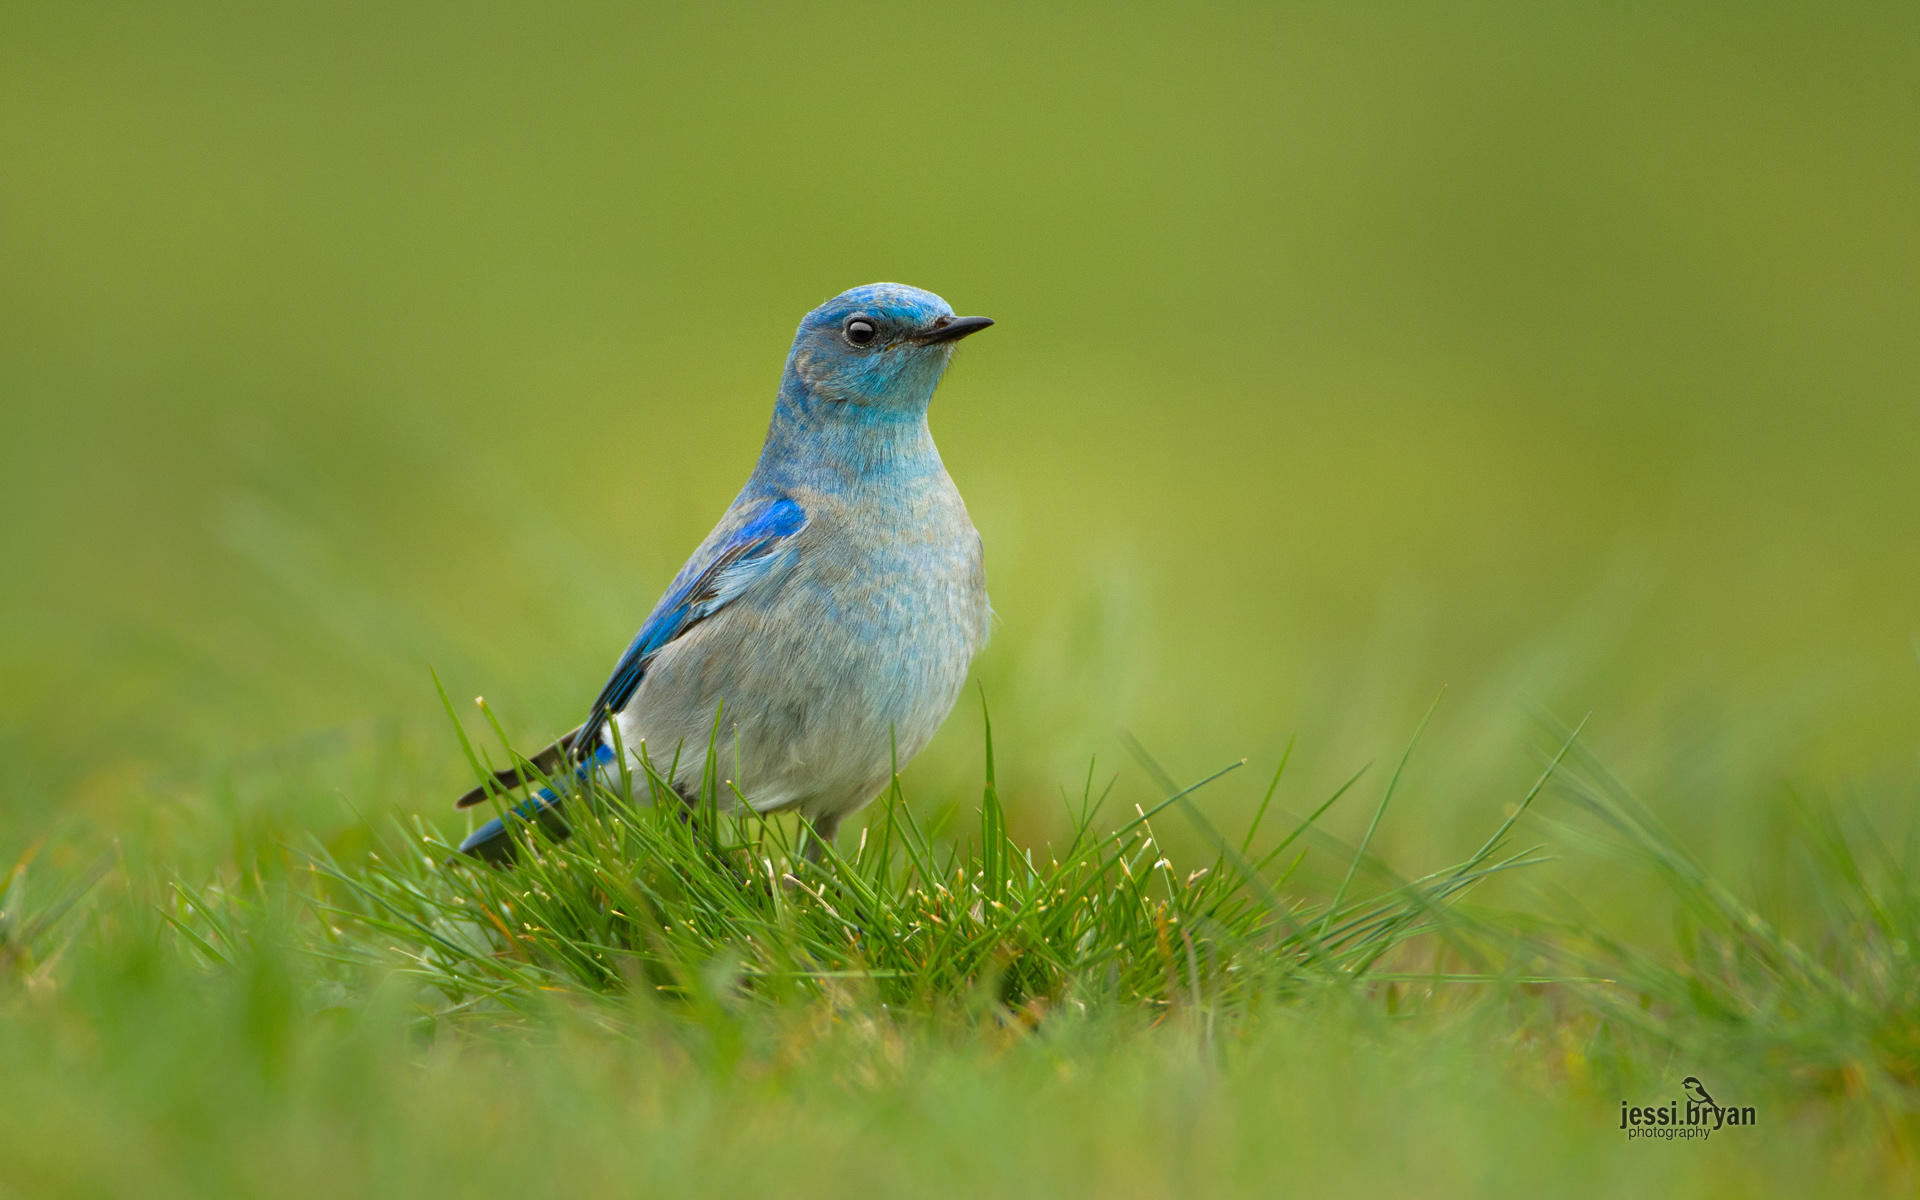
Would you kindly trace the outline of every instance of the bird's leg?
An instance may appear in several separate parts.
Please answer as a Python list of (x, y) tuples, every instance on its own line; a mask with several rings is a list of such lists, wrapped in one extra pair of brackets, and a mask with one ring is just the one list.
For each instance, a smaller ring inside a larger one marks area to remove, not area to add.
[(703, 807), (701, 802), (697, 795), (689, 795), (678, 783), (671, 785), (671, 792), (680, 799), (682, 807), (678, 810), (683, 819), (691, 821), (696, 817)]
[(834, 838), (842, 816), (836, 813), (824, 815), (807, 823), (805, 839), (802, 850), (802, 857), (810, 864), (818, 865), (823, 859), (826, 847)]

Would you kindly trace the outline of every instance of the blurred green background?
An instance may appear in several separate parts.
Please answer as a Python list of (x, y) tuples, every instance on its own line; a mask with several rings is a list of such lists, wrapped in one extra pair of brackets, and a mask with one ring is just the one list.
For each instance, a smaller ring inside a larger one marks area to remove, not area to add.
[[(0, 499), (6, 514), (0, 605), (0, 734), (9, 767), (0, 838), (16, 849), (63, 816), (189, 857), (210, 844), (210, 812), (289, 831), (351, 824), (345, 802), (441, 813), (466, 773), (432, 691), (430, 665), (459, 697), (485, 692), (519, 738), (568, 728), (669, 576), (727, 502), (755, 456), (790, 331), (806, 308), (854, 283), (904, 279), (1001, 323), (962, 352), (934, 408), (935, 434), (983, 532), (1000, 628), (978, 667), (1029, 836), (1057, 826), (1057, 791), (1097, 756), (1144, 796), (1118, 745), (1130, 729), (1185, 778), (1246, 755), (1246, 799), (1296, 734), (1296, 808), (1364, 762), (1393, 756), (1444, 688), (1424, 798), (1384, 832), (1394, 848), (1478, 834), (1537, 766), (1538, 714), (1595, 715), (1588, 740), (1695, 835), (1724, 831), (1781, 778), (1827, 787), (1913, 775), (1920, 686), (1912, 640), (1920, 618), (1920, 10), (1912, 6), (1338, 5), (665, 7), (187, 4), (13, 5), (0, 20)], [(981, 718), (970, 700), (909, 777), (910, 796), (972, 804)]]
[[(523, 1046), (437, 1035), (404, 977), (357, 992), (316, 985), (311, 926), (272, 922), (304, 837), (363, 862), (361, 814), (426, 813), (451, 835), (467, 772), (431, 684), (488, 697), (523, 747), (571, 726), (655, 597), (754, 461), (790, 332), (804, 310), (851, 284), (903, 279), (1000, 322), (958, 354), (932, 422), (985, 541), (999, 628), (977, 666), (1016, 838), (1043, 841), (1096, 758), (1123, 806), (1155, 790), (1121, 747), (1130, 730), (1184, 782), (1243, 756), (1252, 764), (1204, 795), (1224, 827), (1240, 827), (1291, 737), (1298, 742), (1278, 806), (1302, 813), (1364, 762), (1379, 764), (1331, 828), (1357, 836), (1420, 715), (1445, 696), (1374, 846), (1407, 871), (1462, 859), (1537, 771), (1554, 723), (1593, 714), (1584, 742), (1787, 931), (1821, 951), (1863, 936), (1820, 875), (1791, 872), (1794, 796), (1835, 796), (1896, 837), (1911, 824), (1920, 753), (1920, 5), (1675, 4), (718, 6), (184, 3), (0, 5), (0, 870), (48, 840), (0, 901), (0, 1195), (204, 1195), (712, 1187), (833, 1193), (982, 1177), (1005, 1194), (1367, 1191), (1446, 1196), (1592, 1189), (1733, 1194), (1912, 1178), (1913, 1109), (1860, 1103), (1858, 1069), (1797, 1076), (1746, 1051), (1601, 1067), (1611, 1031), (1564, 992), (1439, 992), (1405, 1025), (1394, 986), (1351, 1013), (1276, 1007), (1219, 1052), (1188, 1024), (1049, 1029), (1014, 1046), (824, 1009), (616, 1037), (563, 1020)], [(1499, 899), (1557, 916), (1573, 894), (1600, 934), (1673, 935), (1673, 889), (1564, 835), (1565, 797), (1548, 795), (1526, 832), (1557, 857)], [(1765, 1137), (1648, 1150), (1615, 1141), (1618, 1102), (1668, 1094), (1680, 1069), (1764, 1101)], [(254, 899), (239, 967), (205, 972), (150, 904), (177, 878)], [(905, 780), (913, 809), (969, 821), (980, 792), (981, 712), (969, 698)], [(63, 938), (30, 927), (109, 838), (120, 857)]]

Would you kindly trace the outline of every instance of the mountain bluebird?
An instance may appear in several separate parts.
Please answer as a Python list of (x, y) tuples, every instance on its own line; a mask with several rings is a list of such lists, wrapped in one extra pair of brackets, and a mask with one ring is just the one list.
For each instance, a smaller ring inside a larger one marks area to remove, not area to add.
[[(882, 282), (847, 291), (805, 315), (788, 355), (765, 445), (742, 490), (665, 592), (618, 662), (581, 726), (529, 760), (550, 780), (593, 773), (618, 786), (614, 729), (640, 782), (639, 754), (690, 803), (698, 796), (713, 738), (724, 806), (738, 796), (759, 813), (797, 810), (822, 840), (884, 788), (894, 769), (924, 748), (952, 707), (989, 628), (981, 540), (933, 442), (926, 419), (930, 401), (958, 340), (993, 324), (985, 317), (960, 317), (936, 294)], [(510, 858), (514, 842), (496, 819), (467, 837), (460, 850), (486, 858)], [(543, 789), (507, 819), (535, 819), (564, 837), (558, 797)], [(461, 808), (482, 802), (490, 792), (484, 785), (459, 798)], [(526, 781), (511, 768), (494, 777), (501, 789)]]

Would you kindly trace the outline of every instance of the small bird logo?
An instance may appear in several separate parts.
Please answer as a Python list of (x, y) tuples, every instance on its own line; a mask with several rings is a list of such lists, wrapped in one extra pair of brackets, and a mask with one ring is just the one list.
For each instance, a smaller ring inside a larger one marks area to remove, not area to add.
[(1682, 1081), (1682, 1086), (1691, 1101), (1707, 1105), (1717, 1107), (1713, 1099), (1699, 1079), (1693, 1076), (1687, 1076)]

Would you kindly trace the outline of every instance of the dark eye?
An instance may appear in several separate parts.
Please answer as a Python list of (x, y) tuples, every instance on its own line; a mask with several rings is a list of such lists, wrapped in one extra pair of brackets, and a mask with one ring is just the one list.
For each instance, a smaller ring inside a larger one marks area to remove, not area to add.
[(877, 337), (877, 328), (869, 319), (858, 316), (847, 319), (843, 329), (843, 336), (850, 343), (856, 346), (864, 346), (869, 344)]

